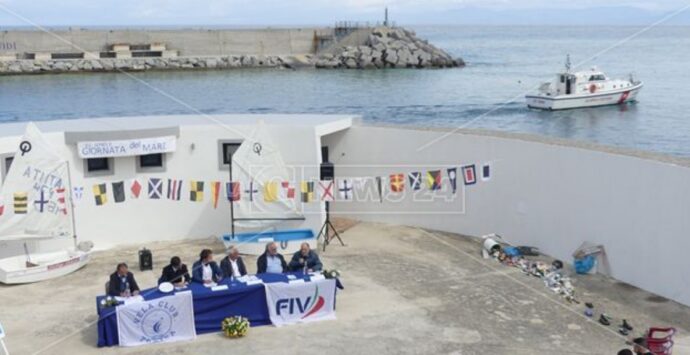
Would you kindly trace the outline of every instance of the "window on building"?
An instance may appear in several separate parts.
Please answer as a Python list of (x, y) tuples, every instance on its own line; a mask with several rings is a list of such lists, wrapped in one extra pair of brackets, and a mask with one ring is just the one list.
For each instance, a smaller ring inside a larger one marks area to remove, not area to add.
[(223, 140), (217, 140), (218, 154), (218, 166), (220, 170), (227, 170), (232, 161), (232, 157), (242, 144), (242, 140), (232, 139), (227, 139)]
[(86, 162), (87, 168), (87, 172), (91, 173), (92, 172), (98, 172), (109, 171), (110, 169), (110, 163), (108, 159), (109, 158), (89, 158)]
[(8, 157), (7, 156), (4, 160), (4, 170), (5, 174), (8, 172), (12, 164), (14, 157), (12, 156)]
[(227, 165), (227, 164), (231, 164), (232, 156), (237, 150), (241, 144), (242, 143), (224, 143), (222, 144), (223, 164)]
[(142, 168), (146, 168), (163, 167), (163, 155), (159, 153), (160, 154), (153, 154), (143, 155), (139, 156), (139, 167)]
[(7, 156), (3, 158), (2, 159), (2, 164), (0, 167), (0, 176), (1, 180), (0, 181), (4, 181), (5, 177), (6, 177), (11, 165), (13, 161), (13, 156)]

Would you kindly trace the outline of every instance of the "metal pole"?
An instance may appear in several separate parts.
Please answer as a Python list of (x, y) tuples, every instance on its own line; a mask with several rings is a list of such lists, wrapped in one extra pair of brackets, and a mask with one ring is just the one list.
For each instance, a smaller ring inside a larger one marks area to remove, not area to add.
[(73, 189), (72, 186), (70, 167), (69, 161), (66, 161), (67, 169), (67, 173), (69, 189), (66, 193), (69, 197), (70, 208), (72, 228), (74, 244), (75, 248), (77, 247), (77, 241), (76, 226), (74, 210), (74, 202), (72, 196)]
[(230, 194), (229, 192), (231, 222), (231, 240), (234, 240), (235, 236), (234, 213), (234, 187), (232, 173), (232, 154), (230, 155), (229, 168), (230, 187), (229, 185), (230, 190)]

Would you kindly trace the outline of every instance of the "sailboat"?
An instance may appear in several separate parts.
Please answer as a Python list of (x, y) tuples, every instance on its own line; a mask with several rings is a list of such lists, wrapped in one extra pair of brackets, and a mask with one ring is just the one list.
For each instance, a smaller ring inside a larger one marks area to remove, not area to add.
[[(230, 175), (235, 182), (241, 182), (243, 198), (231, 203), (231, 219), (232, 229), (231, 233), (223, 236), (222, 240), (227, 247), (236, 246), (242, 254), (257, 255), (263, 253), (265, 244), (272, 241), (278, 243), (280, 252), (287, 253), (297, 251), (302, 242), (314, 241), (314, 232), (308, 229), (279, 230), (277, 226), (296, 221), (300, 222), (305, 220), (303, 213), (297, 209), (294, 197), (295, 187), (283, 186), (284, 182), (291, 185), (293, 180), (278, 148), (272, 138), (264, 122), (259, 120), (253, 133), (244, 141), (233, 155)], [(235, 226), (252, 231), (235, 234)]]
[[(29, 123), (14, 156), (11, 166), (0, 190), (0, 198), (5, 204), (0, 203), (0, 241), (23, 242), (24, 255), (11, 256), (0, 259), (0, 283), (13, 284), (37, 282), (62, 276), (77, 270), (87, 264), (92, 243), (86, 242), (77, 245), (75, 229), (73, 205), (70, 197), (71, 180), (68, 162), (57, 154), (45, 139), (40, 131), (33, 123)], [(27, 243), (65, 239), (72, 238), (74, 245), (61, 250), (31, 253)]]

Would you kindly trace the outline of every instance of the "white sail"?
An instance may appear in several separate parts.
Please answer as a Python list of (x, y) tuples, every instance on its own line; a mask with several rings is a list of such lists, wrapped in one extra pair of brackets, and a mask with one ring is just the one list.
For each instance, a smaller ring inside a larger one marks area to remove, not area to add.
[[(271, 137), (263, 121), (260, 120), (251, 137), (245, 140), (233, 155), (232, 166), (232, 172), (233, 180), (240, 183), (240, 200), (236, 202), (238, 207), (235, 211), (236, 226), (253, 227), (280, 222), (281, 219), (298, 218), (304, 216), (297, 210), (294, 198), (288, 198), (281, 193), (281, 183), (291, 181), (291, 177), (280, 152)], [(272, 194), (266, 195), (267, 184), (277, 184), (276, 189), (269, 189)]]
[(72, 232), (70, 203), (68, 193), (68, 163), (55, 153), (55, 149), (49, 145), (39, 130), (33, 123), (29, 123), (19, 144), (10, 168), (0, 190), (0, 200), (5, 204), (3, 213), (0, 217), (0, 240), (8, 240), (46, 238), (61, 236), (71, 236)]

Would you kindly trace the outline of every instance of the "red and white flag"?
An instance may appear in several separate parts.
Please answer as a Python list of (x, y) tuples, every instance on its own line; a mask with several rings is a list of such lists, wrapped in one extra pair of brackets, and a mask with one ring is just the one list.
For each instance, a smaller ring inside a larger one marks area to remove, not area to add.
[(130, 194), (132, 198), (139, 198), (140, 195), (142, 190), (142, 186), (138, 179), (131, 179), (129, 184), (130, 188)]
[(319, 181), (319, 187), (318, 191), (320, 198), (321, 201), (333, 201), (335, 200), (333, 192), (334, 183), (331, 179), (330, 181)]
[(284, 181), (280, 183), (282, 188), (281, 193), (281, 197), (280, 195), (281, 200), (292, 199), (296, 198), (295, 197), (295, 188), (293, 184), (292, 184), (288, 181)]
[(67, 215), (67, 210), (65, 200), (65, 189), (66, 188), (62, 187), (60, 188), (56, 188), (56, 190), (58, 206), (59, 211), (63, 213), (65, 215)]
[(464, 180), (464, 184), (467, 185), (471, 185), (476, 183), (475, 164), (467, 166), (463, 166), (462, 169)]

